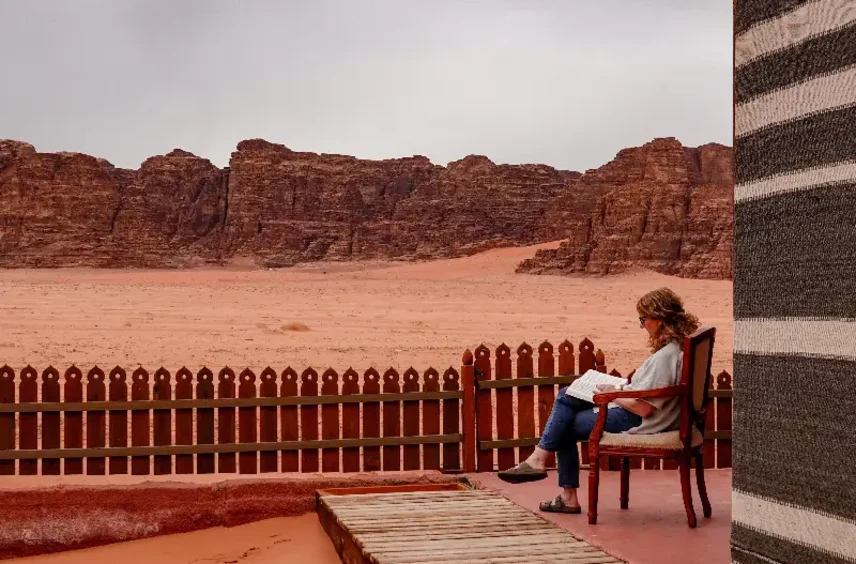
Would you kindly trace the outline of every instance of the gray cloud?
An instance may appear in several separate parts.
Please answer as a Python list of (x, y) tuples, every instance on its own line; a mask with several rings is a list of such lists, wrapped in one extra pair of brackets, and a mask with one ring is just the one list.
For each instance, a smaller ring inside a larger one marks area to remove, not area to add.
[(366, 159), (422, 154), (441, 164), (473, 153), (486, 154), (498, 163), (541, 162), (577, 171), (602, 165), (623, 147), (638, 145), (658, 136), (675, 136), (689, 146), (713, 141), (732, 143), (732, 8), (721, 0), (597, 0), (338, 0), (262, 1), (170, 0), (0, 0), (0, 52), (4, 53), (4, 86), (0, 90), (0, 137), (27, 140), (43, 151), (74, 150), (105, 157), (118, 166), (135, 167), (146, 157), (182, 147), (224, 166), (239, 139), (262, 137), (299, 150), (352, 154)]

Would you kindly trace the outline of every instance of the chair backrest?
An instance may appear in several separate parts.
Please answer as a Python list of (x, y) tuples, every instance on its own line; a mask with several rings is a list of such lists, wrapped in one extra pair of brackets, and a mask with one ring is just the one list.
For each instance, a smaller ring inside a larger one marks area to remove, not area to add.
[(696, 425), (699, 429), (703, 430), (706, 409), (710, 399), (709, 392), (711, 381), (711, 367), (716, 328), (708, 326), (702, 326), (692, 334), (685, 337), (683, 345), (682, 382), (687, 391), (682, 412), (680, 435), (683, 442), (688, 446), (692, 436), (692, 425)]

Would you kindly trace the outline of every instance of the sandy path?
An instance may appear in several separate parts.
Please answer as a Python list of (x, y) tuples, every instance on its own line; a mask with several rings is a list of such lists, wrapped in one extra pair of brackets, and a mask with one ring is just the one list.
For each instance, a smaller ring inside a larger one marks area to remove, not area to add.
[(493, 250), (473, 257), (424, 263), (317, 263), (297, 268), (268, 271), (221, 269), (178, 271), (133, 271), (77, 269), (0, 271), (0, 307), (5, 327), (0, 337), (0, 361), (19, 368), (28, 363), (40, 369), (50, 364), (63, 368), (74, 362), (82, 367), (115, 365), (196, 369), (203, 364), (213, 367), (296, 367), (377, 369), (459, 365), (462, 349), (484, 343), (493, 348), (503, 341), (515, 349), (523, 340), (534, 346), (546, 339), (557, 345), (566, 337), (576, 344), (586, 336), (607, 354), (607, 364), (625, 373), (639, 364), (646, 354), (644, 335), (637, 322), (634, 301), (645, 291), (667, 284), (685, 298), (688, 308), (719, 329), (713, 370), (731, 370), (732, 313), (732, 282), (688, 280), (644, 272), (601, 278), (578, 278), (514, 274), (514, 266), (538, 247)]
[(18, 562), (37, 564), (107, 564), (118, 562), (125, 564), (149, 564), (154, 559), (160, 564), (245, 564), (288, 563), (337, 564), (341, 562), (314, 513), (297, 517), (277, 518), (229, 528), (216, 528), (188, 533), (162, 536), (91, 548), (26, 558), (14, 559)]

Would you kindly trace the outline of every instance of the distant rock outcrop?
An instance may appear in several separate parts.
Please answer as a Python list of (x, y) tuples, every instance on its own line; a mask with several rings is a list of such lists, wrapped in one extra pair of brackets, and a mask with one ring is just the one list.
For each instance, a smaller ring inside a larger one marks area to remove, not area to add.
[[(568, 238), (559, 251), (540, 254), (520, 267), (525, 272), (610, 272), (632, 263), (687, 276), (730, 276), (730, 209), (723, 211), (731, 197), (730, 148), (712, 145), (686, 150), (675, 140), (657, 140), (642, 148), (623, 150), (615, 161), (584, 175), (543, 165), (497, 165), (486, 157), (472, 155), (440, 167), (421, 156), (375, 161), (347, 156), (299, 152), (259, 139), (240, 141), (227, 168), (220, 169), (207, 160), (180, 149), (147, 159), (138, 170), (120, 169), (105, 160), (77, 153), (40, 153), (27, 143), (0, 140), (0, 268), (61, 266), (177, 268), (237, 261), (262, 267), (279, 267), (315, 260), (424, 259), (461, 256), (496, 247), (530, 244)], [(717, 267), (703, 257), (714, 257)]]
[(470, 156), (442, 167), (421, 156), (377, 161), (362, 160), (349, 156), (295, 152), (283, 146), (257, 139), (240, 142), (227, 169), (218, 169), (209, 161), (179, 149), (147, 159), (138, 170), (119, 169), (102, 159), (74, 153), (38, 153), (30, 144), (0, 140), (0, 267), (185, 267), (203, 264), (220, 264), (235, 260), (264, 267), (286, 266), (306, 261), (387, 258), (420, 259), (460, 256), (495, 247), (528, 244), (566, 237), (568, 228), (560, 224), (548, 227), (542, 219), (553, 201), (573, 190), (574, 173), (539, 165), (497, 165), (483, 156)]
[(685, 148), (674, 138), (655, 140), (641, 147), (620, 151), (614, 160), (599, 169), (588, 171), (577, 181), (578, 194), (599, 194), (594, 210), (584, 219), (570, 218), (568, 222), (570, 235), (557, 249), (541, 250), (518, 266), (518, 272), (545, 274), (610, 274), (637, 267), (677, 276), (697, 278), (730, 279), (732, 275), (733, 223), (733, 150), (715, 143), (695, 148)]

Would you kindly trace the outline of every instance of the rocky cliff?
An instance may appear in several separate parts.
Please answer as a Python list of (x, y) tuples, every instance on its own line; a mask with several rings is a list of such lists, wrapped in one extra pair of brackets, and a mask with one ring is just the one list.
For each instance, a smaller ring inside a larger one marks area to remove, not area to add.
[(420, 156), (379, 161), (362, 160), (347, 156), (297, 152), (259, 139), (240, 142), (227, 169), (219, 169), (207, 160), (181, 150), (147, 159), (137, 171), (117, 168), (104, 160), (77, 153), (39, 154), (30, 144), (0, 140), (0, 267), (180, 267), (236, 261), (270, 268), (323, 259), (428, 258), (459, 256), (494, 247), (534, 243), (567, 237), (567, 227), (560, 223), (546, 224), (542, 218), (555, 200), (573, 190), (573, 179), (580, 174), (540, 165), (496, 165), (484, 156), (468, 156), (443, 168)]
[(236, 262), (264, 267), (286, 266), (308, 261), (386, 258), (419, 259), (460, 256), (491, 248), (567, 239), (557, 252), (540, 254), (520, 267), (525, 272), (611, 272), (630, 264), (647, 264), (660, 271), (690, 276), (730, 277), (731, 210), (724, 211), (731, 195), (730, 148), (712, 145), (690, 150), (674, 140), (657, 140), (641, 148), (623, 150), (613, 162), (584, 174), (538, 165), (497, 165), (484, 156), (469, 156), (443, 167), (421, 156), (375, 161), (346, 156), (299, 152), (257, 138), (239, 143), (227, 168), (220, 169), (207, 160), (178, 149), (146, 160), (137, 171), (115, 167), (105, 160), (77, 153), (40, 153), (27, 143), (0, 140), (0, 267), (59, 267), (68, 266), (173, 268)]
[(621, 150), (614, 160), (599, 169), (587, 171), (577, 182), (578, 194), (598, 194), (598, 198), (589, 216), (571, 221), (568, 239), (557, 249), (539, 251), (536, 256), (520, 264), (517, 272), (548, 274), (608, 274), (639, 267), (684, 277), (724, 279), (732, 277), (733, 219), (733, 153), (730, 147), (714, 144), (693, 148), (683, 147), (675, 138), (656, 139), (643, 147)]

